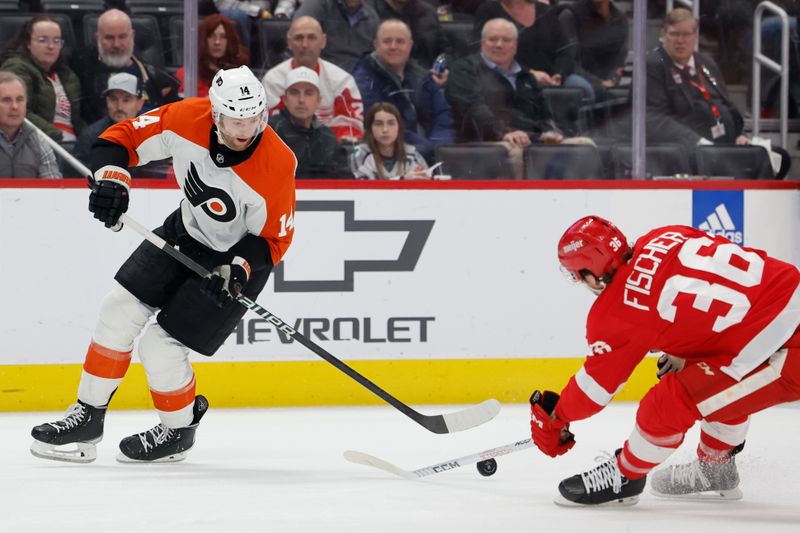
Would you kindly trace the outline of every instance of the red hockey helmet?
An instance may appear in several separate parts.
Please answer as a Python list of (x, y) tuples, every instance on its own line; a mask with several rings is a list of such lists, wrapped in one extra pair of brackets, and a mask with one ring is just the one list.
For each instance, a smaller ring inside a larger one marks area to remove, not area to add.
[(631, 249), (623, 233), (612, 223), (602, 218), (593, 215), (582, 218), (570, 226), (563, 235), (558, 244), (558, 258), (563, 269), (576, 281), (582, 280), (581, 271), (587, 270), (600, 280), (604, 280), (629, 259)]

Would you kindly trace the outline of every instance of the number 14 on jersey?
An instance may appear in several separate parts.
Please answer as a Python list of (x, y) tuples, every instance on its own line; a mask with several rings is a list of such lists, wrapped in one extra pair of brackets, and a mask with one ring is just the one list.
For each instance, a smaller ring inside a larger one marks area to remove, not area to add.
[(294, 227), (294, 214), (292, 210), (287, 214), (281, 215), (280, 220), (281, 228), (278, 237), (283, 237), (287, 235), (289, 231), (293, 231)]

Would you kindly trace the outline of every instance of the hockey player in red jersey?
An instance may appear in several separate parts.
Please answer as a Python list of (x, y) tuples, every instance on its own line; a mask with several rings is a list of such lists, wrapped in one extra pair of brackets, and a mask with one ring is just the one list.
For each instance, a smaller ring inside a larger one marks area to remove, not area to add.
[(171, 104), (109, 127), (92, 148), (91, 160), (94, 176), (88, 209), (107, 227), (119, 230), (118, 219), (127, 210), (131, 183), (128, 168), (171, 157), (184, 199), (154, 232), (213, 273), (202, 279), (145, 240), (116, 272), (116, 285), (104, 298), (83, 368), (76, 402), (63, 419), (33, 428), (32, 453), (38, 457), (76, 462), (90, 462), (96, 458), (95, 444), (102, 439), (105, 413), (109, 402), (129, 367), (135, 338), (160, 423), (153, 428), (121, 440), (119, 461), (181, 461), (194, 442), (195, 430), (209, 403), (196, 392), (195, 376), (189, 360), (190, 349), (207, 356), (214, 355), (242, 317), (246, 308), (233, 301), (240, 293), (254, 300), (264, 287), (274, 265), (279, 262), (292, 241), (295, 203), (295, 156), (266, 124), (266, 96), (263, 86), (246, 66), (216, 72), (208, 98), (193, 98)]
[[(610, 503), (635, 503), (644, 488), (648, 474), (682, 444), (685, 432), (698, 420), (703, 420), (697, 463), (654, 473), (659, 482), (654, 489), (663, 496), (697, 492), (711, 484), (720, 496), (737, 497), (738, 479), (732, 457), (743, 441), (749, 415), (776, 404), (800, 399), (800, 273), (796, 267), (768, 256), (765, 252), (736, 245), (721, 236), (713, 236), (687, 226), (666, 226), (648, 232), (631, 248), (618, 228), (598, 216), (588, 216), (570, 226), (558, 243), (558, 257), (564, 271), (598, 295), (587, 317), (586, 335), (590, 352), (582, 367), (560, 393), (536, 391), (531, 398), (531, 432), (538, 449), (553, 457), (566, 453), (576, 443), (568, 424), (597, 414), (614, 396), (649, 351), (663, 350), (661, 380), (641, 400), (634, 429), (622, 448), (598, 466), (559, 483), (560, 503), (571, 505), (596, 505)], [(690, 478), (703, 476), (709, 484), (696, 483)]]

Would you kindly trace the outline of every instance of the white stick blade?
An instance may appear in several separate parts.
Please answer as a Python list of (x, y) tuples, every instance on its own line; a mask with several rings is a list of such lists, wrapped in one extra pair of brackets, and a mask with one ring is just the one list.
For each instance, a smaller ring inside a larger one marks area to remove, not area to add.
[(352, 450), (348, 450), (343, 453), (345, 459), (350, 462), (380, 469), (406, 479), (416, 479), (416, 476), (411, 472), (400, 468), (386, 461), (365, 453)]
[(501, 408), (501, 404), (495, 399), (490, 399), (461, 411), (442, 415), (449, 433), (466, 430), (478, 426), (487, 422), (494, 418), (499, 412)]

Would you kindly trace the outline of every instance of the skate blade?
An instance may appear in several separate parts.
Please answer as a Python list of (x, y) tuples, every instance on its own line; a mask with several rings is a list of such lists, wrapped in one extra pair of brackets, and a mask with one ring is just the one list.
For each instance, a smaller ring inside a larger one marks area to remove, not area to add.
[(555, 504), (563, 507), (580, 508), (596, 508), (601, 507), (605, 508), (610, 507), (626, 507), (635, 505), (639, 500), (639, 496), (637, 495), (625, 498), (616, 499), (611, 501), (600, 504), (586, 504), (578, 503), (568, 500), (559, 494), (554, 501)]
[(131, 458), (121, 453), (117, 454), (116, 460), (121, 463), (171, 463), (183, 461), (186, 457), (187, 453), (186, 451), (169, 455), (162, 458), (151, 460), (140, 460)]
[(684, 494), (668, 494), (659, 492), (651, 488), (650, 493), (659, 498), (680, 501), (732, 501), (737, 501), (743, 499), (743, 493), (738, 487), (733, 489), (720, 491), (713, 491), (699, 492)]
[(87, 442), (62, 445), (58, 446), (34, 440), (30, 447), (31, 454), (39, 458), (58, 461), (84, 464), (95, 461), (97, 456), (95, 443), (101, 441), (98, 438), (96, 442)]

